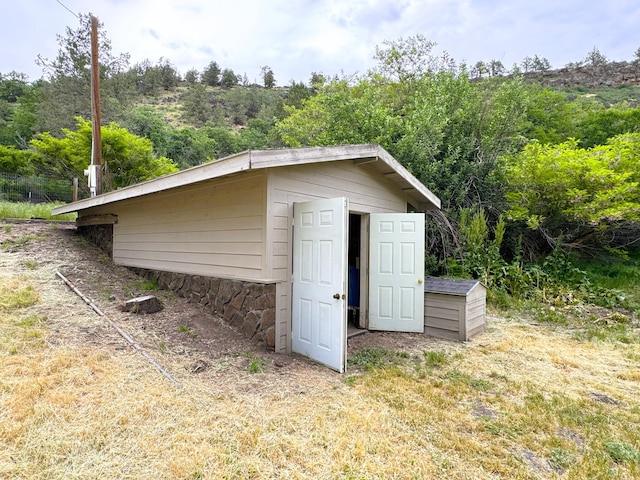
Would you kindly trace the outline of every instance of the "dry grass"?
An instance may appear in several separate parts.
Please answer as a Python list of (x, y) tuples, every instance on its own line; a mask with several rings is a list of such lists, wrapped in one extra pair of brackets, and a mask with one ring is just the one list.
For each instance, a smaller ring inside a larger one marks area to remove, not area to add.
[[(0, 421), (0, 476), (8, 478), (526, 478), (551, 477), (564, 470), (569, 478), (606, 477), (609, 471), (630, 479), (640, 474), (637, 462), (615, 463), (604, 451), (605, 441), (618, 441), (638, 448), (638, 383), (619, 376), (638, 367), (628, 360), (628, 351), (604, 345), (584, 350), (572, 340), (560, 340), (555, 347), (565, 349), (570, 363), (558, 362), (545, 332), (530, 332), (502, 324), (502, 338), (470, 347), (464, 354), (433, 370), (416, 362), (357, 375), (353, 381), (342, 382), (332, 373), (320, 384), (310, 385), (301, 378), (264, 378), (245, 374), (237, 380), (243, 389), (218, 385), (205, 377), (181, 376), (185, 391), (179, 392), (135, 353), (116, 354), (99, 349), (37, 347), (1, 358)], [(512, 345), (511, 334), (525, 337), (521, 343)], [(618, 404), (596, 401), (598, 394)], [(561, 453), (567, 464), (551, 461)], [(292, 393), (291, 383), (301, 390)]]
[(357, 479), (640, 478), (640, 344), (575, 340), (569, 332), (555, 331), (521, 321), (491, 317), (487, 334), (467, 345), (433, 341), (426, 355), (419, 349), (400, 355), (387, 352), (390, 360), (382, 368), (354, 369), (345, 377), (299, 359), (293, 368), (278, 368), (268, 364), (258, 373), (249, 373), (245, 364), (257, 356), (220, 357), (205, 371), (194, 375), (188, 368), (189, 358), (156, 350), (151, 352), (185, 387), (179, 391), (137, 353), (108, 341), (88, 343), (66, 337), (72, 332), (94, 327), (101, 321), (50, 274), (53, 266), (39, 259), (35, 268), (27, 268), (17, 254), (4, 252), (0, 254), (0, 395), (0, 478), (34, 479), (139, 478), (176, 479), (225, 478)]

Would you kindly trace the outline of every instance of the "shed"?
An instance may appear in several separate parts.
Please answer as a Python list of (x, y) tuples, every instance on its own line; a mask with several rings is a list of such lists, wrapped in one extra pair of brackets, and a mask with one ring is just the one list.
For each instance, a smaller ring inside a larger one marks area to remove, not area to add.
[(216, 312), (251, 338), (261, 341), (277, 352), (296, 352), (344, 372), (346, 356), (347, 309), (355, 312), (354, 320), (359, 328), (423, 332), (424, 211), (441, 207), (439, 199), (378, 144), (340, 146), (249, 151), (53, 209), (52, 214), (78, 212), (77, 228), (106, 248), (115, 263), (135, 269), (158, 280), (161, 287), (172, 289)]
[(486, 287), (476, 280), (453, 279), (449, 278), (428, 277), (425, 281), (424, 293), (425, 333), (434, 337), (464, 342), (484, 332), (485, 328), (486, 300)]

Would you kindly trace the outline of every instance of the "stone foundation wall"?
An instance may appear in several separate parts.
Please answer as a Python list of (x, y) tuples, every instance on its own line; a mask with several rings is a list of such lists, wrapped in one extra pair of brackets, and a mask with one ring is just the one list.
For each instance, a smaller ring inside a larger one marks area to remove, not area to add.
[(113, 258), (113, 225), (108, 224), (106, 225), (101, 225), (79, 226), (77, 228), (78, 233), (85, 237), (100, 248), (109, 255), (109, 258)]
[(198, 276), (176, 273), (136, 268), (131, 269), (144, 277), (157, 281), (160, 288), (173, 291), (182, 297), (187, 298), (194, 303), (198, 303), (220, 316), (228, 323), (242, 332), (244, 336), (258, 343), (262, 343), (272, 350), (275, 346), (275, 284), (264, 284), (202, 276)]

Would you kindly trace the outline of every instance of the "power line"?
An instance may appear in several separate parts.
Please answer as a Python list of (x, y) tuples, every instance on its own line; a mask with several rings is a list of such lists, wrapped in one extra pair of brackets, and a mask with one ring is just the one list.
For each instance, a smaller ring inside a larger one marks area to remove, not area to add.
[(74, 12), (70, 9), (64, 4), (60, 0), (56, 0), (58, 4), (59, 4), (69, 12), (77, 18), (79, 19), (80, 17)]

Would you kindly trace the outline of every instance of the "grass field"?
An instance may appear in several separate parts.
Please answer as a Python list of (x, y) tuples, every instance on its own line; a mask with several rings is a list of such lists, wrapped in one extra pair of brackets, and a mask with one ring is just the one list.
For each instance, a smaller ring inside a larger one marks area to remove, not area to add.
[(48, 203), (38, 204), (0, 201), (0, 218), (5, 219), (28, 219), (35, 218), (51, 220), (74, 221), (76, 217), (76, 213), (54, 216), (51, 215), (51, 209), (63, 203)]
[[(349, 373), (343, 376), (302, 360), (298, 369), (282, 369), (262, 360), (259, 352), (246, 352), (242, 369), (231, 356), (219, 356), (205, 374), (195, 374), (184, 367), (186, 359), (160, 345), (150, 352), (166, 366), (184, 387), (179, 390), (133, 350), (113, 346), (106, 337), (90, 334), (100, 320), (52, 275), (52, 259), (32, 256), (52, 235), (50, 229), (0, 249), (0, 478), (33, 479), (140, 479), (261, 479), (265, 478), (318, 479), (445, 479), (640, 478), (640, 342), (637, 318), (604, 308), (590, 325), (578, 322), (554, 323), (522, 318), (513, 312), (510, 319), (490, 314), (487, 333), (468, 344), (432, 342), (430, 347), (417, 352), (378, 347), (361, 350), (349, 357)], [(73, 329), (81, 333), (76, 342), (64, 341)], [(588, 327), (600, 335), (583, 335)]]

